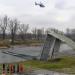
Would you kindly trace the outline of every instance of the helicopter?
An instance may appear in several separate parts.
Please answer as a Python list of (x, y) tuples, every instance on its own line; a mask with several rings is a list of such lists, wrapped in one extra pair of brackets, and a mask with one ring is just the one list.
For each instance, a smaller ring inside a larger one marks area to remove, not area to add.
[(43, 3), (40, 2), (40, 3), (35, 2), (35, 5), (38, 5), (43, 8), (44, 7), (45, 7)]

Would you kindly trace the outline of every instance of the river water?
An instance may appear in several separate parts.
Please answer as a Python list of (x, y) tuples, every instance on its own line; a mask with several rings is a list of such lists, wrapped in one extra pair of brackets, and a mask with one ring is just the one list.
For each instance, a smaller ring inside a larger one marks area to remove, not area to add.
[[(43, 46), (34, 47), (20, 46), (16, 46), (8, 49), (0, 49), (0, 63), (8, 63), (15, 62), (24, 61), (30, 59), (30, 56), (35, 57), (33, 56), (39, 57), (41, 52), (43, 48)], [(65, 44), (61, 44), (59, 52), (59, 55), (74, 55), (75, 57), (75, 51), (73, 50), (71, 49), (73, 48), (71, 48)], [(67, 74), (62, 74), (49, 71), (50, 74), (48, 75), (65, 75)], [(28, 59), (27, 57), (28, 54)], [(42, 70), (41, 72), (43, 73)], [(36, 71), (36, 73), (37, 73), (37, 72)], [(39, 73), (40, 75), (40, 72)]]
[[(39, 57), (43, 48), (42, 46), (35, 47), (31, 46), (33, 47), (21, 46), (17, 46), (7, 49), (0, 49), (0, 63), (8, 63), (13, 62), (24, 61), (31, 57), (31, 56), (35, 56)], [(68, 45), (64, 44), (61, 44), (59, 52), (58, 56), (59, 55), (75, 55), (75, 51), (73, 49), (72, 51), (72, 47), (71, 49)], [(24, 57), (29, 57), (27, 58)], [(5, 52), (7, 53), (4, 53)], [(27, 56), (28, 55), (30, 56)]]

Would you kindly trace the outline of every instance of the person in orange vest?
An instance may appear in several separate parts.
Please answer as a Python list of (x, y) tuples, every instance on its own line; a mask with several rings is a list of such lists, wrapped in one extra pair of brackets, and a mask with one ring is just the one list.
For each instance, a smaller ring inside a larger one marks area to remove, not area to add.
[(5, 64), (1, 65), (3, 66), (3, 70), (2, 68), (3, 72), (5, 69)]
[(2, 74), (5, 75), (6, 75), (5, 64), (3, 64), (2, 67)]
[(10, 68), (10, 73), (12, 74), (14, 70), (13, 65), (14, 64), (10, 64), (9, 66)]
[(23, 64), (19, 64), (19, 73), (24, 73), (24, 65)]

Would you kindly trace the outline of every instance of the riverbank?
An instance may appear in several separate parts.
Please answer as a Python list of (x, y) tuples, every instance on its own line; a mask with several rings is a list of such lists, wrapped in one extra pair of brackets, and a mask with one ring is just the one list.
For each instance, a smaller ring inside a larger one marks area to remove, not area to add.
[(47, 70), (59, 72), (70, 74), (71, 74), (75, 75), (75, 57), (62, 57), (64, 58), (54, 60), (44, 61), (35, 60), (27, 61), (23, 62), (23, 64), (28, 65), (30, 65), (35, 68), (46, 69)]
[(0, 38), (0, 50), (2, 48), (6, 49), (4, 48), (9, 48), (15, 46), (30, 46), (28, 47), (33, 46), (41, 46), (44, 42), (40, 40), (23, 40), (25, 41), (19, 40), (15, 40), (13, 44), (8, 40), (1, 40)]

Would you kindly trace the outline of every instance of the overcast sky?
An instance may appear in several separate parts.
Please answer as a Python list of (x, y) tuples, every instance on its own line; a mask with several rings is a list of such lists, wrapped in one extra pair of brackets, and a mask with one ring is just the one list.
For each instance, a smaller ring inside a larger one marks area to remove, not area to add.
[[(75, 0), (0, 0), (0, 15), (4, 15), (6, 14), (11, 17), (17, 17), (20, 21), (25, 23), (26, 24), (30, 24), (31, 29), (33, 27), (41, 28), (43, 27), (45, 28), (49, 28), (51, 27), (56, 28), (63, 31), (67, 28), (75, 28)], [(40, 8), (39, 6), (35, 6), (35, 1), (38, 2), (42, 2), (45, 6), (45, 8)]]

